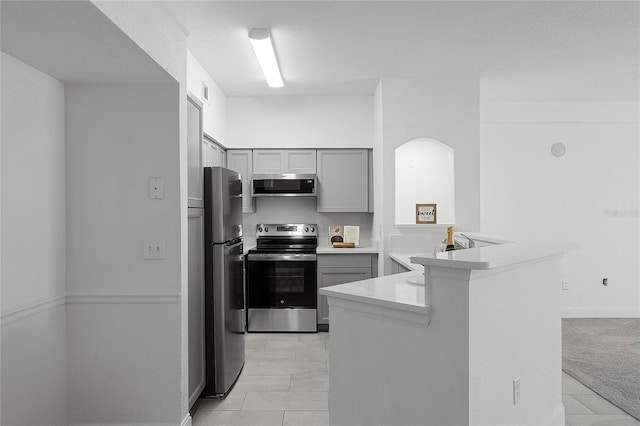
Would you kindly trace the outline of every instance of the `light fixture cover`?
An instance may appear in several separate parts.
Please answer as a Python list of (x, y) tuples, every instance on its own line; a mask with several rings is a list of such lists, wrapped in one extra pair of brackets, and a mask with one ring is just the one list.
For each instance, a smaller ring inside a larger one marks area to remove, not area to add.
[(283, 87), (283, 82), (275, 55), (272, 42), (268, 30), (263, 28), (254, 28), (249, 31), (248, 35), (257, 58), (261, 68), (269, 86), (272, 87)]

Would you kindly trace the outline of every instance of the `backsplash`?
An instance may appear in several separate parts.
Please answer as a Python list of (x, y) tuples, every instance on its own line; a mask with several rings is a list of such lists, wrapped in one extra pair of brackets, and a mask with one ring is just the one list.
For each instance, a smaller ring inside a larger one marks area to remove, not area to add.
[(256, 213), (244, 214), (244, 235), (250, 237), (255, 236), (255, 228), (258, 223), (313, 223), (318, 225), (320, 245), (326, 245), (328, 240), (328, 227), (332, 225), (351, 225), (360, 226), (360, 237), (361, 245), (368, 243), (371, 239), (371, 235), (373, 215), (369, 213), (321, 213), (316, 211), (316, 197), (274, 197), (272, 198), (260, 198), (256, 200)]

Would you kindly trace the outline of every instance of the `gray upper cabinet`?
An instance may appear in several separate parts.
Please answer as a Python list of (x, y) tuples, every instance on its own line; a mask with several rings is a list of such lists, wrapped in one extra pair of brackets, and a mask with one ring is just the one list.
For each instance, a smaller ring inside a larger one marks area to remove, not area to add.
[(253, 151), (253, 174), (278, 174), (287, 173), (310, 174), (316, 173), (316, 150), (312, 149), (295, 149), (291, 150), (273, 149), (257, 149)]
[(243, 202), (243, 213), (253, 213), (255, 210), (255, 204), (251, 195), (251, 184), (250, 180), (252, 175), (252, 168), (253, 161), (252, 150), (241, 150), (229, 149), (226, 153), (227, 168), (235, 171), (241, 174), (242, 180)]
[(224, 167), (226, 163), (225, 158), (225, 149), (211, 138), (205, 134), (203, 138), (202, 155), (202, 167), (213, 167), (220, 166)]
[(285, 165), (285, 169), (284, 173), (313, 174), (316, 174), (316, 150), (312, 149), (305, 149), (301, 150), (284, 150)]
[(188, 176), (188, 207), (203, 207), (203, 182), (202, 159), (202, 107), (198, 100), (189, 97), (187, 104), (187, 154)]
[(369, 182), (370, 178), (369, 169), (369, 149), (317, 149), (317, 166), (318, 188), (317, 211), (322, 212), (370, 212), (369, 197)]

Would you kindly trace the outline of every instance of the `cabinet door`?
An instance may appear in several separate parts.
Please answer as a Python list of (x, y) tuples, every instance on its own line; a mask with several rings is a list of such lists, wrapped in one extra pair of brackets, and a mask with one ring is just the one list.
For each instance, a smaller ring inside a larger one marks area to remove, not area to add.
[(227, 168), (227, 157), (226, 150), (223, 148), (221, 148), (219, 152), (219, 165), (223, 167)]
[(203, 161), (203, 167), (213, 167), (220, 166), (220, 155), (221, 147), (211, 139), (204, 135), (203, 140), (203, 155), (202, 153)]
[[(367, 279), (372, 278), (371, 268), (331, 268), (319, 267), (317, 276), (318, 288)], [(329, 309), (326, 296), (318, 295), (318, 324), (329, 324)]]
[(202, 166), (205, 167), (209, 167), (210, 165), (210, 160), (209, 147), (208, 149), (209, 144), (205, 141), (203, 141), (201, 151), (201, 158)]
[(316, 174), (316, 150), (310, 149), (304, 149), (302, 150), (284, 150), (284, 173), (311, 174)]
[(253, 174), (279, 174), (284, 173), (284, 151), (275, 149), (266, 149), (264, 150), (253, 150)]
[(215, 149), (212, 144), (205, 140), (204, 139), (202, 146), (202, 163), (203, 167), (211, 167), (215, 165), (216, 155)]
[(187, 138), (188, 192), (188, 207), (203, 207), (203, 173), (202, 169), (203, 165), (202, 160), (202, 109), (198, 102), (188, 97), (187, 120)]
[(396, 261), (392, 259), (391, 262), (392, 270), (392, 274), (395, 274), (407, 272), (411, 271), (412, 270), (408, 268)]
[(369, 192), (368, 184), (369, 180), (368, 164), (369, 166), (368, 149), (329, 149), (317, 151), (317, 166), (318, 190), (317, 211), (322, 212), (369, 212), (368, 198)]
[(189, 208), (188, 217), (188, 353), (189, 373), (188, 377), (189, 403), (190, 408), (195, 403), (205, 384), (204, 310), (204, 242), (203, 238), (204, 234), (203, 209), (199, 208)]
[(241, 174), (242, 181), (243, 201), (243, 213), (253, 213), (255, 209), (253, 199), (251, 195), (252, 158), (252, 150), (227, 150), (227, 168), (235, 171)]
[(369, 208), (368, 210), (369, 214), (374, 212), (374, 200), (373, 195), (374, 197), (373, 187), (374, 189), (373, 183), (374, 179), (373, 172), (373, 152), (372, 148), (367, 150), (368, 158), (368, 204)]
[(316, 150), (310, 149), (289, 150), (273, 149), (259, 149), (253, 151), (253, 174), (280, 174), (285, 173), (316, 174)]

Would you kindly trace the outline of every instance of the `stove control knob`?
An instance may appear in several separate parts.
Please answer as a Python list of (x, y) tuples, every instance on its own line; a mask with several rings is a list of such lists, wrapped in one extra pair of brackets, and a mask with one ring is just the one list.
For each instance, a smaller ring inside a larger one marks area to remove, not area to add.
[(304, 228), (305, 233), (309, 232), (309, 228), (307, 227)]
[(268, 227), (265, 227), (264, 230), (264, 232), (268, 232), (269, 231)]
[(313, 226), (311, 229), (311, 232), (315, 232), (315, 228)]
[(282, 298), (280, 301), (280, 304), (284, 304), (284, 300)]
[(263, 228), (262, 227), (258, 227), (258, 232), (262, 232), (263, 230)]

